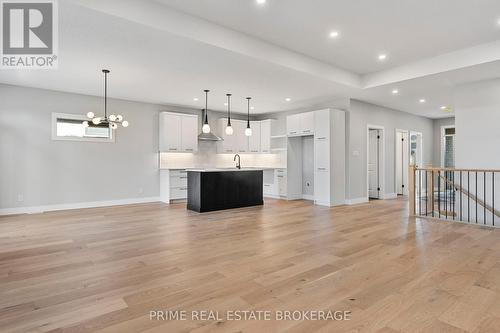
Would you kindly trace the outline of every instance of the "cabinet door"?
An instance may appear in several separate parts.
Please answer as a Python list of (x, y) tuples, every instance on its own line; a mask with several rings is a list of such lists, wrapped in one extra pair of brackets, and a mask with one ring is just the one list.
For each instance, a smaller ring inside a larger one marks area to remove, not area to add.
[(295, 114), (297, 115), (293, 115), (287, 116), (287, 135), (290, 136), (296, 136), (300, 135), (300, 118), (301, 118), (300, 114)]
[(316, 168), (314, 176), (314, 199), (317, 204), (325, 205), (330, 207), (330, 172), (328, 171), (319, 170)]
[(166, 152), (177, 152), (181, 150), (181, 115), (179, 115), (168, 113), (161, 113), (160, 138), (160, 150)]
[(217, 147), (218, 153), (237, 153), (236, 140), (236, 130), (235, 126), (234, 121), (232, 121), (233, 133), (232, 135), (227, 135), (225, 131), (227, 126), (227, 118), (220, 118), (218, 121), (218, 126), (219, 132), (218, 130), (219, 136), (224, 140), (217, 142)]
[(314, 112), (306, 112), (308, 113), (304, 113), (300, 114), (300, 133), (303, 135), (310, 135), (314, 134), (314, 124), (315, 126), (314, 119)]
[(198, 149), (198, 116), (182, 116), (181, 140), (182, 151), (187, 152), (196, 152)]
[(236, 150), (243, 153), (248, 152), (249, 142), (248, 137), (245, 135), (246, 121), (239, 121), (234, 120), (232, 125), (234, 129), (234, 135), (236, 139)]
[(282, 169), (277, 169), (276, 171), (278, 187), (278, 192), (279, 196), (286, 196), (287, 194), (287, 181), (286, 170)]
[(263, 120), (265, 121), (261, 121), (261, 138), (260, 149), (262, 153), (270, 153), (271, 139), (271, 120)]
[(259, 153), (261, 149), (261, 122), (257, 121), (253, 121), (255, 122), (250, 122), (250, 125), (252, 129), (252, 135), (248, 138), (249, 142), (249, 151), (252, 153)]
[(316, 139), (319, 140), (325, 140), (330, 138), (330, 110), (326, 109), (328, 110), (323, 110), (315, 111), (314, 118), (314, 134)]

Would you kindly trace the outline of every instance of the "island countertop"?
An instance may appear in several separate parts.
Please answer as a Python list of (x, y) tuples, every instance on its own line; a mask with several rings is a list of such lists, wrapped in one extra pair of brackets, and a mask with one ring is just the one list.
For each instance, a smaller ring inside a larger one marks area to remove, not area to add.
[(262, 171), (266, 169), (267, 168), (253, 168), (249, 167), (251, 168), (240, 168), (242, 169), (234, 168), (200, 168), (190, 169), (186, 169), (187, 172), (234, 172), (253, 171)]

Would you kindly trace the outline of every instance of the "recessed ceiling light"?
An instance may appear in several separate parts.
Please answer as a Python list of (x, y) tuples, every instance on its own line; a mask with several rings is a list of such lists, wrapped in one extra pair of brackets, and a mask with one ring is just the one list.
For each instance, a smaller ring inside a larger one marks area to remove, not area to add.
[(265, 4), (266, 2), (266, 0), (257, 0), (255, 1), (259, 4)]
[(399, 93), (399, 90), (397, 89), (393, 89), (392, 91), (392, 95), (393, 94), (395, 95)]
[(286, 103), (287, 102), (290, 102), (291, 100), (291, 98), (285, 98)]
[(334, 31), (330, 32), (329, 36), (332, 38), (337, 38), (339, 36), (339, 32), (337, 31)]
[(198, 101), (199, 99), (195, 97), (194, 99), (193, 97), (193, 101)]
[(419, 103), (425, 103), (426, 101), (426, 99), (423, 99), (423, 98), (419, 100)]
[(378, 56), (378, 60), (382, 61), (386, 60), (387, 56), (386, 54), (381, 54)]

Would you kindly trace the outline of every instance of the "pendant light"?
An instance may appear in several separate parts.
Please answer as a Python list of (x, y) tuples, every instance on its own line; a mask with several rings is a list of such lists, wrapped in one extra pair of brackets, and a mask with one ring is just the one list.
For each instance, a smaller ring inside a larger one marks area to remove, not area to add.
[(204, 90), (205, 94), (205, 107), (204, 111), (204, 115), (202, 112), (202, 131), (203, 132), (198, 135), (198, 140), (205, 141), (221, 141), (222, 139), (213, 133), (212, 134), (211, 129), (208, 120), (208, 94), (209, 90)]
[[(123, 116), (119, 114), (117, 115), (111, 114), (108, 118), (107, 113), (107, 77), (110, 71), (106, 69), (101, 70), (104, 74), (104, 117), (96, 117), (94, 112), (87, 112), (87, 116), (94, 125), (102, 124), (107, 125), (112, 129), (117, 129), (120, 124), (124, 127), (129, 127), (129, 122), (123, 119)], [(89, 121), (83, 121), (83, 126), (87, 128), (89, 125)]]
[(247, 97), (246, 99), (247, 99), (248, 108), (247, 113), (247, 126), (245, 130), (245, 135), (247, 136), (251, 136), (252, 134), (252, 130), (250, 126), (249, 114), (250, 110), (250, 103), (251, 97)]
[(233, 135), (233, 129), (231, 124), (230, 111), (230, 104), (231, 94), (226, 94), (228, 102), (227, 101), (228, 109), (228, 117), (227, 126), (225, 130), (225, 133), (228, 135)]
[(205, 117), (204, 122), (202, 128), (202, 132), (206, 134), (207, 134), (211, 132), (210, 124), (209, 126), (208, 119), (208, 94), (209, 90), (204, 90), (206, 98), (205, 97), (206, 102), (205, 107)]

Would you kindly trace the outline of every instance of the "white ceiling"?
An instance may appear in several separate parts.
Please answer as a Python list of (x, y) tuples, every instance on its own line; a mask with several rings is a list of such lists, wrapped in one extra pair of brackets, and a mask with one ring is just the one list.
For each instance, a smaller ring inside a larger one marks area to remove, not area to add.
[[(500, 26), (495, 25), (500, 13), (500, 1), (476, 0), (473, 5), (469, 0), (410, 1), (390, 0), (365, 1), (339, 0), (299, 0), (268, 0), (264, 6), (257, 5), (254, 0), (192, 0), (188, 1), (174, 0), (68, 0), (59, 2), (59, 70), (0, 71), (0, 82), (94, 95), (102, 95), (102, 78), (100, 69), (106, 67), (112, 70), (109, 91), (111, 97), (156, 103), (203, 108), (203, 89), (210, 89), (209, 108), (224, 111), (225, 93), (232, 92), (235, 112), (245, 112), (245, 96), (254, 96), (255, 113), (273, 112), (326, 104), (340, 97), (352, 97), (385, 106), (434, 118), (451, 115), (438, 109), (442, 105), (453, 106), (453, 89), (458, 84), (497, 77), (500, 70)], [(328, 39), (330, 29), (338, 29), (342, 35), (336, 40)], [(382, 64), (375, 57), (381, 51), (387, 52), (389, 58)], [(401, 92), (396, 97), (390, 93), (395, 87)], [(427, 104), (418, 103), (419, 98), (426, 98)], [(285, 102), (286, 97), (292, 98), (292, 102)]]
[[(500, 14), (500, 1), (496, 0), (386, 0), (364, 1), (342, 0), (269, 0), (263, 5), (257, 5), (253, 0), (155, 0), (182, 11), (295, 51), (359, 74), (371, 73), (422, 59), (497, 40), (500, 36), (500, 28), (496, 24)], [(387, 53), (388, 61), (382, 63), (377, 60), (378, 53)], [(338, 31), (341, 35), (333, 41), (328, 34), (334, 30)]]

